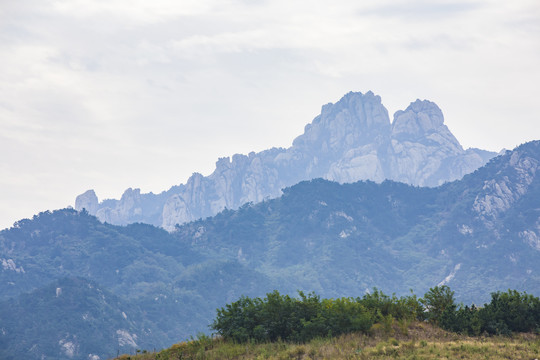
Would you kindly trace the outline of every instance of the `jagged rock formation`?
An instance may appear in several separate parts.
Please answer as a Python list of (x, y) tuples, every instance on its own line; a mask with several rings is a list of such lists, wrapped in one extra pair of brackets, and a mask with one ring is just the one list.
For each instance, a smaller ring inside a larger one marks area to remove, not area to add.
[[(510, 158), (503, 168), (491, 179), (484, 181), (482, 189), (475, 199), (473, 206), (475, 213), (486, 223), (496, 219), (499, 214), (504, 212), (509, 209), (524, 195), (528, 192), (528, 188), (533, 182), (540, 166), (539, 160), (520, 148), (516, 148), (511, 154), (507, 154)], [(525, 232), (534, 238), (536, 235), (533, 230), (526, 230)], [(537, 141), (529, 144), (529, 146), (538, 145)], [(537, 223), (539, 224), (540, 218)]]
[(305, 127), (304, 134), (296, 138), (289, 149), (275, 148), (257, 153), (221, 158), (216, 162), (216, 169), (208, 178), (197, 173), (193, 174), (185, 185), (176, 186), (160, 194), (140, 194), (139, 190), (127, 189), (120, 200), (106, 200), (98, 204), (93, 191), (88, 191), (77, 198), (75, 208), (79, 211), (83, 208), (103, 221), (115, 224), (125, 224), (135, 222), (145, 222), (171, 230), (178, 224), (213, 215), (226, 208), (235, 209), (247, 202), (259, 202), (265, 199), (279, 197), (281, 189), (304, 180), (323, 178), (343, 183), (369, 179), (378, 182), (388, 179), (420, 186), (436, 186), (448, 181), (456, 180), (480, 167), (497, 154), (477, 149), (464, 150), (445, 125), (441, 110), (433, 102), (417, 100), (404, 111), (396, 112), (392, 124), (379, 96), (369, 92), (365, 94), (349, 92), (337, 103), (324, 105), (320, 115)]
[(87, 190), (86, 192), (76, 197), (75, 208), (79, 210), (86, 209), (89, 213), (94, 214), (97, 212), (99, 206), (99, 202), (94, 190)]

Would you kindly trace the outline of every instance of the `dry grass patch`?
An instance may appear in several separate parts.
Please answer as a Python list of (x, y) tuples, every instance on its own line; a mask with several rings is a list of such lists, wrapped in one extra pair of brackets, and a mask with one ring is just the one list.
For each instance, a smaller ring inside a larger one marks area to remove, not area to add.
[(203, 359), (212, 360), (231, 359), (283, 360), (288, 359), (309, 360), (366, 359), (480, 359), (540, 359), (540, 336), (533, 334), (521, 334), (510, 337), (470, 337), (448, 332), (427, 323), (415, 322), (408, 325), (406, 332), (403, 328), (403, 324), (392, 324), (391, 329), (380, 326), (374, 326), (369, 334), (348, 334), (337, 337), (316, 339), (304, 344), (295, 344), (280, 342), (257, 344), (237, 344), (219, 339), (205, 339), (181, 343), (160, 352), (131, 356), (125, 355), (119, 358), (123, 360), (152, 360)]

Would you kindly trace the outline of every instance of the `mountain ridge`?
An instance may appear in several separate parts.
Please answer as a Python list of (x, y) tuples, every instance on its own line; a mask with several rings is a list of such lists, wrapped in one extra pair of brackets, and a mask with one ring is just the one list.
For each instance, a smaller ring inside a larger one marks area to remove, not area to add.
[[(243, 205), (237, 210), (224, 210), (215, 216), (180, 225), (171, 233), (148, 224), (134, 224), (119, 226), (103, 223), (86, 212), (67, 209), (41, 213), (33, 218), (20, 220), (12, 228), (0, 231), (0, 300), (5, 311), (0, 313), (0, 343), (20, 338), (21, 343), (13, 344), (15, 349), (33, 341), (15, 334), (24, 334), (17, 324), (33, 323), (34, 319), (13, 320), (10, 308), (19, 309), (17, 299), (37, 297), (24, 295), (37, 290), (50, 301), (56, 301), (51, 290), (63, 286), (49, 285), (45, 294), (40, 288), (66, 277), (80, 277), (98, 283), (100, 287), (118, 297), (122, 304), (114, 312), (116, 317), (124, 310), (128, 316), (140, 312), (143, 322), (150, 319), (161, 335), (159, 344), (146, 338), (139, 325), (128, 332), (139, 336), (137, 344), (147, 342), (163, 347), (207, 329), (216, 309), (242, 296), (260, 296), (275, 289), (288, 294), (314, 291), (324, 297), (360, 296), (376, 287), (387, 293), (408, 294), (410, 288), (420, 295), (433, 286), (445, 284), (452, 288), (458, 301), (478, 303), (486, 302), (488, 293), (510, 288), (535, 294), (540, 293), (540, 205), (540, 141), (533, 141), (492, 159), (484, 166), (460, 179), (435, 187), (417, 187), (389, 180), (378, 183), (371, 181), (342, 184), (322, 179), (307, 180), (284, 189), (281, 197)], [(75, 342), (65, 336), (61, 328), (55, 328), (57, 341), (47, 346), (63, 355), (66, 349), (59, 341)], [(111, 333), (120, 335), (127, 326), (117, 322)], [(61, 324), (67, 314), (57, 314), (59, 320), (48, 318), (48, 324)], [(79, 349), (89, 348), (78, 338)], [(90, 349), (84, 354), (98, 354)]]
[(90, 190), (78, 196), (75, 202), (75, 208), (80, 211), (84, 208), (102, 221), (120, 225), (136, 222), (143, 222), (173, 230), (175, 225), (216, 214), (225, 208), (235, 209), (248, 202), (257, 202), (280, 196), (282, 188), (293, 185), (301, 181), (320, 177), (342, 183), (348, 183), (360, 180), (372, 180), (378, 182), (388, 179), (423, 186), (436, 186), (448, 181), (455, 180), (485, 164), (495, 153), (474, 149), (464, 150), (445, 125), (442, 112), (435, 103), (425, 100), (417, 100), (404, 110), (396, 112), (391, 123), (386, 108), (382, 105), (380, 97), (369, 90), (365, 95), (360, 92), (349, 92), (336, 103), (329, 103), (323, 106), (321, 112), (311, 123), (306, 125), (303, 134), (295, 138), (290, 148), (274, 148), (246, 155), (236, 154), (231, 157), (218, 158), (214, 172), (207, 177), (195, 172), (185, 184), (175, 186), (159, 194), (141, 194), (139, 189), (127, 189), (119, 200), (109, 199), (100, 203), (94, 191)]

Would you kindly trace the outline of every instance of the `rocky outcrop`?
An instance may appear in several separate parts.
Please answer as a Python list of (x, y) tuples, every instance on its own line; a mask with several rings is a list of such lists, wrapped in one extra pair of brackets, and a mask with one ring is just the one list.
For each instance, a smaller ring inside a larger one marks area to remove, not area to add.
[(494, 219), (500, 214), (506, 211), (524, 195), (527, 193), (529, 187), (535, 178), (537, 172), (539, 172), (539, 161), (521, 148), (517, 148), (512, 152), (505, 155), (511, 157), (503, 169), (491, 179), (485, 181), (481, 192), (476, 197), (473, 206), (474, 211), (485, 221), (489, 221)]
[(469, 149), (465, 151), (457, 140), (444, 123), (443, 114), (435, 103), (417, 100), (404, 111), (396, 112), (392, 126), (391, 143), (391, 161), (388, 178), (397, 181), (422, 186), (438, 186), (445, 182), (458, 179), (482, 166), (496, 154), (476, 149)]
[(343, 183), (369, 179), (378, 182), (389, 179), (420, 186), (436, 186), (459, 178), (485, 164), (495, 153), (474, 149), (464, 150), (445, 125), (442, 111), (433, 102), (416, 100), (406, 110), (396, 112), (393, 123), (389, 120), (388, 112), (381, 102), (380, 97), (370, 92), (365, 93), (347, 93), (338, 103), (324, 105), (320, 115), (305, 127), (304, 133), (295, 139), (289, 149), (275, 148), (257, 153), (221, 158), (217, 161), (215, 171), (207, 177), (194, 173), (185, 185), (176, 186), (160, 194), (140, 194), (139, 190), (128, 189), (120, 200), (107, 200), (98, 204), (93, 191), (88, 191), (77, 198), (76, 209), (85, 208), (101, 220), (116, 224), (123, 224), (139, 221), (161, 226), (168, 230), (174, 229), (175, 225), (196, 219), (214, 215), (225, 208), (234, 209), (247, 202), (259, 202), (265, 199), (280, 196), (282, 188), (290, 186), (304, 180), (323, 178)]
[(141, 198), (140, 189), (136, 189), (128, 188), (123, 194), (120, 200), (116, 203), (114, 207), (103, 207), (96, 211), (96, 216), (102, 221), (114, 224), (123, 225), (134, 222), (140, 221), (144, 222), (144, 218), (142, 215)]
[(86, 192), (76, 197), (75, 204), (75, 208), (80, 211), (85, 209), (91, 214), (96, 214), (99, 204), (98, 199), (94, 191), (95, 190), (87, 190)]

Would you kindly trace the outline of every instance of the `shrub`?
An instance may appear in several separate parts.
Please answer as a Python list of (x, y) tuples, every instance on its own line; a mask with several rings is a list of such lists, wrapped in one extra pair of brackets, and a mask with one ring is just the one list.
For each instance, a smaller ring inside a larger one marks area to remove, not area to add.
[(251, 339), (258, 342), (267, 341), (275, 341), (279, 339), (288, 341), (305, 342), (317, 337), (322, 337), (358, 331), (367, 332), (373, 323), (373, 316), (362, 304), (351, 298), (329, 299), (322, 300), (312, 293), (306, 296), (303, 292), (299, 293), (299, 299), (280, 294), (276, 291), (270, 293), (263, 299), (242, 297), (238, 301), (217, 310), (217, 316), (211, 327), (215, 331), (222, 336), (237, 342), (246, 342)]

